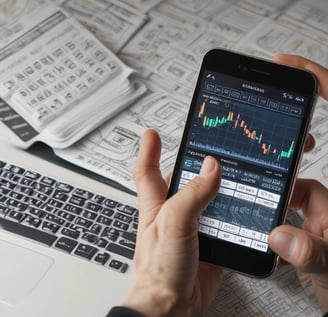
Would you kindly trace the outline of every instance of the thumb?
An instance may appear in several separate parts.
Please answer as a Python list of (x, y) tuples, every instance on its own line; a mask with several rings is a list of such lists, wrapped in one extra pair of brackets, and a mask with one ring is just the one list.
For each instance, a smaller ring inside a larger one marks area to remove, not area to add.
[(200, 214), (215, 197), (217, 195), (221, 179), (221, 167), (217, 160), (214, 157), (206, 156), (203, 162), (199, 175), (190, 181), (179, 191), (168, 200), (166, 202), (166, 214), (172, 213), (172, 220), (176, 222), (177, 220), (177, 214), (179, 218), (180, 226), (188, 228), (191, 223), (191, 215), (194, 214), (194, 220), (196, 221)]
[(327, 274), (328, 268), (328, 242), (323, 239), (308, 232), (288, 225), (283, 225), (274, 229), (269, 236), (269, 244), (272, 250), (280, 256), (281, 258), (290, 263), (298, 269), (304, 272), (308, 273)]

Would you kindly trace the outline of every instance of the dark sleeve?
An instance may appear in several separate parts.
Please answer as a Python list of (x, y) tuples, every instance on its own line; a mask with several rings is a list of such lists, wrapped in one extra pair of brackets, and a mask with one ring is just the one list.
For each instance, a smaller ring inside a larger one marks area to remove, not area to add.
[(145, 317), (145, 316), (134, 310), (130, 309), (126, 307), (120, 306), (115, 306), (117, 307), (113, 307), (107, 315), (106, 317)]
[(327, 312), (321, 317), (328, 317), (328, 312)]

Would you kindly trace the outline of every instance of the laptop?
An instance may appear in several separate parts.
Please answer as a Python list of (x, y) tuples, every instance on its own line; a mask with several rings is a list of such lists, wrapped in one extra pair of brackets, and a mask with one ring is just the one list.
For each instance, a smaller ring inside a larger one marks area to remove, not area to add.
[[(134, 275), (133, 258), (137, 220), (136, 197), (122, 191), (26, 152), (0, 141), (0, 255), (0, 317), (66, 317), (105, 317), (112, 306), (121, 304), (129, 290)], [(82, 201), (85, 206), (78, 206)]]

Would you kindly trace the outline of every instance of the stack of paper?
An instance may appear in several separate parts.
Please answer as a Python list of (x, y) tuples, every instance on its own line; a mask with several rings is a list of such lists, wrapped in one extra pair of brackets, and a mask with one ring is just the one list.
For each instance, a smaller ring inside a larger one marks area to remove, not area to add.
[(146, 88), (142, 83), (134, 77), (134, 71), (119, 59), (92, 34), (85, 29), (77, 20), (68, 13), (57, 7), (41, 0), (33, 0), (21, 7), (14, 0), (10, 5), (0, 33), (0, 136), (21, 147), (27, 147), (37, 140), (42, 141), (55, 148), (66, 148), (116, 114), (145, 92)]

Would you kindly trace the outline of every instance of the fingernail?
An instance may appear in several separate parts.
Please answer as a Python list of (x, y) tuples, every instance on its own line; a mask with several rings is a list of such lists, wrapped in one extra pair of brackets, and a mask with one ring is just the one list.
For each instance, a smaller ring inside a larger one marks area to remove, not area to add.
[(216, 162), (214, 158), (210, 157), (205, 157), (201, 168), (200, 173), (199, 175), (203, 177), (207, 177), (208, 176), (212, 173), (216, 166)]
[(271, 247), (273, 251), (280, 255), (283, 259), (288, 260), (294, 253), (297, 241), (295, 236), (289, 233), (279, 231), (275, 233), (271, 239), (270, 243), (270, 247)]

